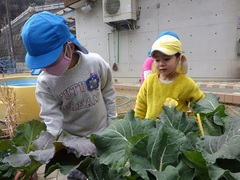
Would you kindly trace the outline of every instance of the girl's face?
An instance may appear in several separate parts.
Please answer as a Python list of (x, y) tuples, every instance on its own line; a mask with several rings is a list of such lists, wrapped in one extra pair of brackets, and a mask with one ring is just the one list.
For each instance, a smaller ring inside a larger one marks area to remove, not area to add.
[(170, 78), (173, 74), (177, 73), (176, 70), (177, 67), (180, 61), (181, 56), (177, 57), (175, 56), (177, 55), (170, 55), (172, 56), (166, 55), (158, 51), (155, 51), (153, 55), (154, 61), (156, 68), (159, 72), (162, 77), (168, 78), (168, 77)]

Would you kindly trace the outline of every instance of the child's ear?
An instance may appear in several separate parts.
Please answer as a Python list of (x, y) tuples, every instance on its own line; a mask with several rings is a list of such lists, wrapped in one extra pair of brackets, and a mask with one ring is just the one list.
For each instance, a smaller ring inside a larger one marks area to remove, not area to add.
[(69, 46), (73, 52), (75, 49), (75, 44), (72, 42), (68, 42)]
[(179, 58), (179, 64), (181, 64), (182, 60), (182, 55), (180, 55)]

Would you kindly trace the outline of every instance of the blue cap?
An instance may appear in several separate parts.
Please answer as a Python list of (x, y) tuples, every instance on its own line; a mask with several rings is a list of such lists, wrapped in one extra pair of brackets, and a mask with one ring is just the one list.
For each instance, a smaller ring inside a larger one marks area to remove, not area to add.
[(43, 68), (48, 66), (54, 63), (59, 57), (62, 52), (64, 44), (67, 42), (72, 42), (76, 45), (76, 49), (77, 49), (86, 54), (89, 52), (85, 49), (71, 33), (66, 23), (65, 19), (58, 15), (53, 14), (47, 11), (44, 11), (39, 13), (35, 14), (28, 19), (24, 25), (21, 32), (22, 40), (27, 52), (25, 59), (26, 64), (29, 68), (34, 69)]
[[(178, 39), (179, 40), (180, 40), (177, 34), (171, 31), (164, 31), (162, 32), (158, 35), (156, 39), (158, 39), (163, 36), (165, 35), (169, 35), (174, 37)], [(148, 52), (147, 56), (150, 57), (151, 55), (151, 50), (149, 51)]]

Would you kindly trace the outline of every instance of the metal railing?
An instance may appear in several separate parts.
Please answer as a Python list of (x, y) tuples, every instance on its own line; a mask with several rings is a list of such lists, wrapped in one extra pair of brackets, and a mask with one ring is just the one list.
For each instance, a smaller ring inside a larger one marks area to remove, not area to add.
[[(17, 24), (21, 24), (27, 19), (28, 19), (31, 14), (35, 12), (47, 11), (57, 9), (63, 9), (64, 7), (64, 3), (57, 3), (55, 4), (44, 5), (36, 6), (29, 6), (28, 9), (23, 12), (13, 20), (11, 22), (12, 27), (19, 25)], [(8, 25), (7, 25), (1, 29), (1, 32), (4, 32), (7, 28), (8, 30)]]
[(9, 74), (13, 74), (17, 72), (17, 65), (16, 67), (17, 60), (11, 60), (9, 56), (5, 56), (7, 57), (1, 57), (0, 60), (0, 73)]

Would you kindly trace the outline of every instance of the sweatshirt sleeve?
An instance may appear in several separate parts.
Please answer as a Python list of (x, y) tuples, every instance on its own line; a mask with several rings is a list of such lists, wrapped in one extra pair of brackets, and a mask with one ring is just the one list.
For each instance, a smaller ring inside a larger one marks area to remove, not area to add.
[(190, 100), (191, 101), (197, 102), (201, 99), (205, 97), (204, 93), (202, 92), (196, 83), (192, 80), (192, 90), (189, 92)]
[(101, 76), (101, 89), (103, 97), (106, 107), (107, 111), (107, 115), (108, 119), (115, 118), (117, 117), (116, 106), (116, 98), (115, 89), (113, 85), (112, 74), (109, 64), (106, 63), (105, 60), (100, 57), (101, 61), (102, 61)]
[(59, 105), (54, 97), (53, 97), (51, 91), (50, 93), (50, 89), (45, 82), (39, 80), (36, 86), (36, 97), (40, 107), (40, 116), (44, 121), (47, 127), (47, 131), (56, 136), (60, 133), (62, 126), (63, 115), (59, 108)]
[(138, 93), (135, 107), (134, 112), (135, 110), (135, 117), (139, 117), (140, 119), (144, 119), (146, 116), (147, 106), (146, 93), (147, 81), (144, 81), (144, 82), (140, 89)]

